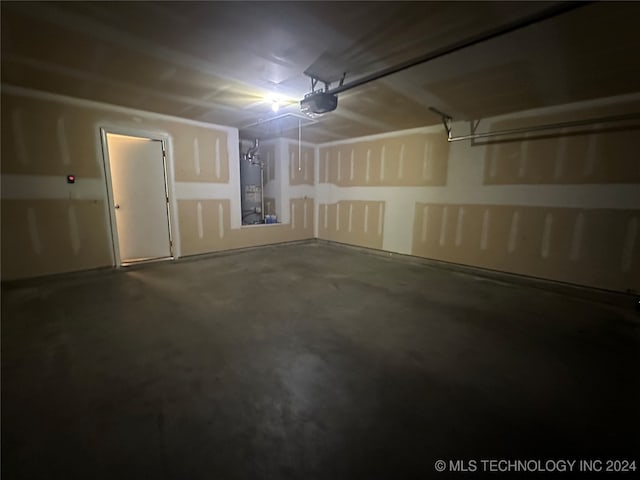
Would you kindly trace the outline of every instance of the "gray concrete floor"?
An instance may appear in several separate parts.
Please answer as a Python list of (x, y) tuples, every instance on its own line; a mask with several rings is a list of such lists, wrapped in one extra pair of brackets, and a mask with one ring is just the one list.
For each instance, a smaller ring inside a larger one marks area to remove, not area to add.
[(502, 283), (402, 259), (388, 258), (327, 244), (300, 244), (267, 248), (204, 259), (150, 265), (132, 270), (67, 276), (4, 286), (2, 301), (2, 474), (5, 479), (237, 479), (446, 478), (434, 472), (435, 459), (634, 457), (639, 460), (639, 413), (640, 319), (637, 313), (533, 288)]

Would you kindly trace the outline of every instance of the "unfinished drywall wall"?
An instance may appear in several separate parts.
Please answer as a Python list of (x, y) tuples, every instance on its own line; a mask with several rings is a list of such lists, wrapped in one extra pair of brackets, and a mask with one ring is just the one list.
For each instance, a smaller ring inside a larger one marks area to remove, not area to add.
[[(307, 204), (307, 227), (302, 216), (295, 229), (288, 223), (290, 210), (286, 209), (286, 225), (259, 227), (255, 230), (240, 229), (240, 197), (238, 135), (234, 128), (202, 123), (2, 85), (2, 276), (4, 280), (112, 266), (116, 265), (111, 236), (110, 207), (108, 200), (100, 128), (116, 133), (163, 138), (167, 144), (167, 164), (174, 249), (176, 256), (313, 237), (313, 203)], [(289, 198), (295, 198), (284, 185), (282, 194), (274, 204), (289, 205)], [(66, 184), (66, 174), (76, 175), (76, 184)], [(203, 222), (199, 222), (198, 204)], [(220, 215), (220, 204), (224, 213)]]
[(637, 282), (638, 271), (637, 256), (633, 251), (638, 235), (639, 211), (623, 209), (594, 209), (522, 206), (418, 203), (415, 209), (412, 254), (419, 256), (503, 271), (579, 284), (595, 286), (607, 285), (608, 289), (624, 291)]
[(320, 182), (343, 186), (399, 186), (444, 185), (446, 181), (446, 172), (449, 143), (442, 141), (442, 135), (438, 133), (417, 132), (390, 136), (377, 136), (351, 142), (319, 147), (319, 174)]
[[(628, 121), (609, 124), (601, 124), (536, 135), (528, 134), (506, 140), (447, 142), (442, 127), (431, 127), (318, 145), (318, 237), (351, 244), (524, 275), (623, 292), (640, 292), (640, 170), (636, 141), (640, 124)], [(556, 122), (640, 112), (640, 95), (632, 95), (482, 120), (477, 131), (491, 131)], [(380, 238), (374, 238), (370, 218), (365, 222), (361, 205), (368, 205), (367, 214), (371, 216), (375, 204), (385, 205)], [(454, 134), (468, 134), (469, 124), (454, 122)], [(406, 178), (398, 173), (411, 172)]]
[[(98, 130), (100, 126), (149, 131), (168, 138), (174, 236), (178, 256), (316, 237), (368, 247), (618, 291), (640, 291), (639, 255), (640, 177), (635, 142), (638, 126), (628, 122), (497, 142), (448, 142), (441, 126), (390, 133), (315, 146), (288, 139), (273, 140), (273, 161), (266, 176), (274, 190), (266, 198), (280, 208), (278, 225), (240, 228), (238, 131), (104, 105), (11, 89), (2, 91), (2, 230), (3, 278), (14, 278), (113, 265), (105, 185)], [(487, 130), (639, 111), (640, 94), (482, 120), (481, 128)], [(69, 172), (78, 175), (77, 185), (67, 185), (63, 177)], [(467, 124), (455, 123), (454, 131), (468, 132)], [(298, 148), (304, 152), (298, 166)]]
[(229, 183), (229, 158), (227, 132), (189, 125), (178, 125), (172, 131), (174, 154), (179, 161), (175, 163), (175, 181), (186, 182)]
[(314, 185), (314, 179), (315, 151), (313, 147), (308, 145), (303, 145), (299, 148), (297, 142), (288, 142), (289, 163), (289, 185), (300, 185), (304, 184), (309, 185)]
[(277, 166), (276, 157), (276, 150), (274, 142), (264, 142), (260, 144), (259, 150), (260, 158), (264, 166), (264, 182), (265, 188), (276, 179), (276, 170)]
[(382, 249), (383, 245), (384, 221), (384, 202), (350, 200), (352, 201), (341, 201), (330, 204), (320, 204), (318, 216), (318, 237), (328, 240), (371, 248)]
[(2, 278), (7, 279), (36, 276), (111, 265), (112, 260), (111, 253), (110, 235), (105, 218), (105, 201), (97, 198), (45, 198), (11, 199), (3, 198), (1, 203), (2, 227)]
[(290, 205), (292, 221), (288, 224), (258, 225), (244, 226), (239, 229), (232, 229), (230, 219), (230, 200), (178, 200), (178, 213), (180, 221), (180, 230), (183, 255), (193, 255), (224, 250), (313, 238), (313, 215), (314, 205), (312, 200), (306, 199), (292, 199)]
[[(486, 146), (484, 165), (484, 183), (488, 185), (529, 184), (583, 184), (640, 183), (640, 169), (637, 151), (632, 146), (639, 134), (638, 121), (630, 122), (597, 123), (576, 128), (568, 128), (558, 131), (546, 131), (532, 132), (521, 135), (477, 141), (478, 144)], [(577, 106), (550, 113), (536, 113), (490, 122), (490, 129), (494, 131), (571, 121), (577, 118), (605, 118), (640, 112), (640, 101), (632, 99), (614, 105), (600, 104), (581, 108)]]

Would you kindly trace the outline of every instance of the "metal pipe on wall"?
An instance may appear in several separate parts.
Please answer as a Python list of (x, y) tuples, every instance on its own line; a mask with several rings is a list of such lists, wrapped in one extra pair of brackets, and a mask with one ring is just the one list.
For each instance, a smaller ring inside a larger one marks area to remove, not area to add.
[(264, 223), (264, 180), (263, 163), (258, 152), (259, 146), (259, 140), (255, 138), (253, 146), (248, 149), (246, 153), (241, 154), (240, 169), (241, 204), (242, 216), (242, 224)]

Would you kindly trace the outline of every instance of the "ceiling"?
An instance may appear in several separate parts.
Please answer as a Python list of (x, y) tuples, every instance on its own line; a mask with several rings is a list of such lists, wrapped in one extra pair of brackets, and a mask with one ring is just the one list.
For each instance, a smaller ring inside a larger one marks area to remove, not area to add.
[[(346, 71), (346, 82), (425, 54), (544, 9), (558, 2), (77, 2), (15, 3), (1, 2), (3, 83), (240, 128), (243, 136), (298, 136), (298, 101), (312, 89), (305, 72), (333, 81)], [(640, 3), (594, 3), (339, 94), (339, 109), (314, 120), (301, 119), (303, 141), (322, 142), (440, 123), (429, 107), (434, 107), (458, 119), (477, 119), (509, 112), (635, 92), (640, 84), (640, 65), (635, 54), (640, 48)], [(276, 115), (265, 97), (270, 93), (279, 95), (284, 105)]]

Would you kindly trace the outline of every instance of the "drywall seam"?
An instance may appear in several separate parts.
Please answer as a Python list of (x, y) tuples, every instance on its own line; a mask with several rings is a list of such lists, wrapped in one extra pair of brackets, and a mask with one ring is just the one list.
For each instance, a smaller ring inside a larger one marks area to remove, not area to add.
[[(584, 167), (583, 172), (583, 177), (588, 177), (593, 176), (597, 158), (596, 157), (597, 144), (600, 138), (598, 135), (592, 135), (587, 136), (587, 150), (586, 154)], [(596, 124), (591, 127), (591, 131), (596, 131), (600, 128), (602, 128), (602, 124)]]
[(75, 206), (73, 204), (68, 206), (69, 237), (70, 243), (74, 255), (78, 255), (81, 248), (81, 242), (79, 232), (79, 226), (78, 224)]
[(199, 142), (197, 137), (193, 137), (193, 148), (194, 168), (196, 176), (200, 176), (201, 172), (200, 154), (199, 147)]
[(38, 224), (36, 215), (34, 207), (27, 207), (27, 215), (29, 232), (32, 248), (36, 255), (41, 255), (43, 250), (38, 228)]
[(11, 119), (12, 129), (16, 144), (17, 155), (21, 164), (25, 165), (29, 165), (29, 156), (24, 137), (22, 109), (18, 108), (12, 112)]
[(221, 160), (220, 143), (220, 139), (216, 136), (215, 143), (215, 170), (214, 168), (216, 179), (220, 180), (221, 175)]
[(580, 212), (576, 218), (573, 228), (571, 244), (570, 253), (569, 257), (571, 261), (576, 261), (580, 260), (580, 253), (582, 242), (583, 233), (585, 220), (585, 216), (584, 212)]
[(440, 246), (444, 246), (446, 242), (447, 223), (448, 219), (448, 207), (444, 206), (442, 210), (441, 223), (440, 229), (439, 244)]
[(625, 233), (624, 244), (621, 257), (621, 271), (625, 272), (630, 271), (633, 257), (633, 251), (638, 231), (638, 219), (635, 217), (629, 220)]
[(551, 213), (547, 213), (545, 217), (544, 226), (542, 235), (541, 250), (541, 257), (545, 259), (549, 257), (553, 224), (553, 216)]
[(60, 151), (60, 156), (62, 160), (63, 165), (67, 167), (71, 164), (71, 160), (69, 151), (65, 120), (64, 116), (57, 117), (56, 128), (58, 144)]
[(509, 232), (507, 252), (512, 253), (516, 251), (517, 245), (518, 232), (519, 220), (519, 211), (513, 211)]
[[(483, 217), (481, 235), (480, 249), (484, 251), (488, 249), (488, 242), (490, 227), (490, 212), (489, 208), (485, 208), (483, 213)], [(423, 241), (426, 241), (426, 236), (423, 234)], [(424, 225), (426, 225), (426, 215), (424, 221)]]
[(553, 178), (556, 180), (561, 178), (564, 172), (564, 166), (566, 153), (567, 149), (568, 139), (566, 135), (567, 129), (562, 129), (559, 131), (562, 136), (559, 140), (558, 148), (556, 152), (556, 156), (555, 160)]
[(218, 204), (218, 227), (219, 237), (220, 239), (224, 238), (225, 234), (224, 229), (224, 209), (222, 205), (223, 204)]
[(465, 210), (463, 206), (459, 206), (458, 208), (455, 235), (455, 246), (459, 248), (462, 244), (464, 232), (463, 233), (464, 220)]
[(199, 202), (197, 202), (197, 226), (199, 240), (204, 238), (203, 215), (202, 207), (202, 204), (199, 200)]
[[(367, 204), (366, 203), (364, 210), (363, 227), (363, 231), (366, 235), (368, 232), (369, 210), (369, 205)], [(326, 227), (326, 220), (325, 222), (325, 229)]]

